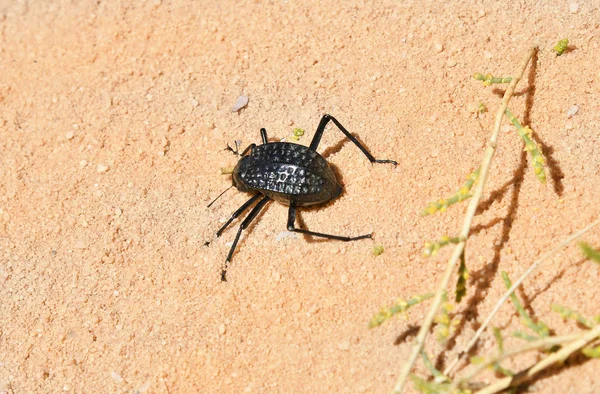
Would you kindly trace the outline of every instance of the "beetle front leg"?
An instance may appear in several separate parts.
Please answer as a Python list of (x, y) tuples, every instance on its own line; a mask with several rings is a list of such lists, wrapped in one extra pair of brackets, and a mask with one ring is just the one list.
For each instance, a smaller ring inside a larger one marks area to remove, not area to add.
[(288, 231), (296, 232), (313, 236), (322, 237), (322, 238), (338, 240), (347, 242), (361, 239), (372, 238), (372, 234), (367, 234), (355, 237), (349, 237), (327, 234), (315, 232), (309, 230), (299, 229), (295, 228), (296, 212), (296, 207), (292, 203), (289, 209), (287, 227)]
[(221, 275), (221, 281), (225, 282), (227, 281), (226, 276), (227, 272), (228, 264), (231, 260), (234, 252), (243, 230), (247, 229), (250, 224), (256, 217), (264, 206), (270, 199), (269, 197), (258, 194), (258, 195), (254, 197), (263, 197), (255, 206), (252, 210), (244, 220), (240, 226), (237, 233), (226, 259), (225, 264), (222, 270)]
[(370, 153), (357, 139), (344, 128), (339, 121), (329, 114), (325, 114), (322, 118), (318, 126), (317, 130), (309, 147), (310, 150), (316, 151), (327, 124), (331, 121), (337, 126), (348, 139), (355, 144), (372, 163), (388, 163), (392, 164), (396, 166), (397, 162), (393, 160), (382, 159), (384, 160), (377, 159), (373, 156)]

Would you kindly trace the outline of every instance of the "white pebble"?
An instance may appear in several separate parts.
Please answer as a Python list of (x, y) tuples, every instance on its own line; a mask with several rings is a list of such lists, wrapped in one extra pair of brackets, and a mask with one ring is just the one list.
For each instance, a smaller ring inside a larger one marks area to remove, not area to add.
[(234, 105), (231, 109), (232, 112), (234, 112), (238, 111), (247, 106), (249, 101), (249, 97), (245, 96), (239, 96), (236, 101)]
[(104, 173), (108, 171), (109, 169), (109, 167), (107, 165), (103, 164), (98, 164), (96, 170), (99, 173)]
[(575, 2), (573, 2), (569, 4), (569, 9), (570, 13), (574, 14), (578, 12), (579, 6), (579, 4)]
[(124, 380), (123, 379), (117, 372), (113, 371), (110, 374), (112, 379), (117, 383), (120, 383)]
[(74, 136), (74, 133), (70, 131), (71, 132), (67, 132), (65, 136), (67, 140), (71, 140)]
[(567, 118), (571, 118), (576, 114), (577, 114), (579, 110), (579, 106), (575, 105), (574, 105), (570, 107), (567, 112)]

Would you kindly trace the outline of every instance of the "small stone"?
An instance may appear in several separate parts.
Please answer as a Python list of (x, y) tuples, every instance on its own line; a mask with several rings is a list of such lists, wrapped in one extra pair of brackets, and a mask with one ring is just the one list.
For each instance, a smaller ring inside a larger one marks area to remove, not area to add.
[(98, 164), (96, 170), (99, 173), (106, 173), (109, 169), (109, 167), (107, 165), (103, 164)]
[(579, 6), (579, 4), (575, 2), (571, 2), (569, 5), (569, 9), (570, 13), (574, 14), (578, 12)]
[(568, 109), (567, 114), (567, 118), (571, 118), (578, 113), (578, 112), (580, 108), (578, 105), (573, 105)]
[(434, 148), (434, 150), (433, 148), (430, 154), (432, 158), (433, 156), (434, 158), (439, 156), (440, 150), (438, 148)]
[(225, 324), (221, 323), (219, 326), (218, 330), (220, 335), (224, 335), (226, 331), (226, 327)]
[(65, 136), (67, 140), (71, 140), (74, 136), (74, 133), (70, 131), (71, 132), (67, 132)]
[(348, 282), (348, 276), (346, 274), (342, 274), (340, 277), (340, 280), (342, 284), (347, 284)]
[(85, 160), (81, 160), (79, 163), (80, 167), (83, 168), (87, 166), (88, 164), (89, 163)]
[(152, 94), (147, 94), (146, 96), (146, 100), (149, 102), (153, 100), (153, 98)]
[(439, 43), (435, 43), (434, 45), (434, 49), (436, 53), (441, 53), (444, 49), (444, 48), (443, 44)]
[(122, 211), (118, 206), (115, 210), (115, 215), (119, 217), (120, 216), (122, 215)]
[(198, 100), (194, 99), (191, 100), (191, 105), (194, 107), (198, 107), (199, 104)]
[(449, 67), (453, 67), (457, 65), (457, 61), (455, 59), (451, 58), (452, 59), (448, 59), (446, 64), (448, 68)]
[(114, 371), (113, 370), (110, 374), (111, 378), (116, 382), (114, 383), (120, 383), (124, 380), (123, 379), (120, 375), (120, 374)]
[(231, 112), (236, 112), (244, 108), (248, 105), (249, 101), (249, 97), (245, 96), (239, 96), (234, 104), (231, 109)]

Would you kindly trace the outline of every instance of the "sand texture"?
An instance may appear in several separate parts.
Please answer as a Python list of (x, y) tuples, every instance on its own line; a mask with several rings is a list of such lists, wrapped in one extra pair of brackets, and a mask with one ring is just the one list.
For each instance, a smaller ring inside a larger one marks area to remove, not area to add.
[[(420, 255), (425, 241), (459, 233), (466, 202), (433, 216), (421, 217), (420, 212), (429, 201), (451, 195), (480, 163), (504, 86), (485, 87), (470, 77), (476, 72), (505, 76), (515, 72), (532, 44), (541, 47), (510, 105), (512, 112), (533, 129), (547, 159), (547, 185), (539, 184), (515, 130), (506, 119), (465, 256), (470, 273), (467, 297), (456, 307), (457, 331), (444, 349), (431, 335), (426, 347), (439, 367), (447, 365), (466, 344), (504, 291), (501, 270), (516, 280), (539, 255), (600, 216), (600, 3), (596, 1), (496, 2), (346, 1), (54, 1), (0, 0), (0, 393), (385, 393), (391, 390), (406, 359), (429, 303), (372, 330), (366, 325), (375, 312), (397, 299), (434, 291), (450, 253), (449, 247), (430, 260)], [(236, 165), (237, 157), (223, 148), (239, 139), (242, 147), (260, 142), (259, 128), (266, 127), (271, 141), (291, 141), (296, 127), (306, 131), (298, 143), (308, 146), (324, 113), (333, 115), (378, 158), (398, 160), (398, 166), (371, 163), (333, 124), (326, 129), (318, 150), (332, 165), (345, 186), (341, 197), (323, 206), (299, 211), (298, 226), (326, 233), (353, 236), (373, 232), (373, 239), (346, 243), (286, 232), (287, 207), (271, 201), (241, 238), (224, 284), (219, 275), (241, 220), (215, 239), (216, 230), (251, 196), (231, 189), (209, 209), (206, 205), (232, 182), (220, 169)], [(600, 313), (600, 266), (584, 261), (575, 243), (541, 266), (517, 293), (534, 317), (547, 322), (558, 336), (583, 329), (550, 311), (552, 302), (569, 306), (590, 317)], [(600, 361), (577, 357), (531, 381), (532, 393), (600, 393)], [(509, 334), (523, 327), (509, 302), (492, 322), (505, 331), (507, 349), (523, 344)], [(493, 335), (487, 331), (476, 350), (483, 355), (497, 352)], [(530, 354), (505, 364), (517, 372), (542, 356)], [(565, 36), (571, 41), (568, 52), (559, 57), (551, 48)], [(600, 228), (584, 236), (586, 241), (600, 247)], [(488, 112), (476, 114), (478, 102), (486, 104)], [(386, 250), (377, 257), (372, 251), (379, 244)], [(421, 362), (415, 371), (427, 373)]]

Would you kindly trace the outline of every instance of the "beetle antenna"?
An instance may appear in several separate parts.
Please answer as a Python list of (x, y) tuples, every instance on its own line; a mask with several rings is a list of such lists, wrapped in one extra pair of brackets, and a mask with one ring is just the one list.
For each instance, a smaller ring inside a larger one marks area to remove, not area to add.
[(231, 185), (231, 186), (217, 196), (213, 201), (208, 204), (207, 208), (211, 208), (209, 207), (215, 203), (220, 197), (233, 187), (233, 185)]

